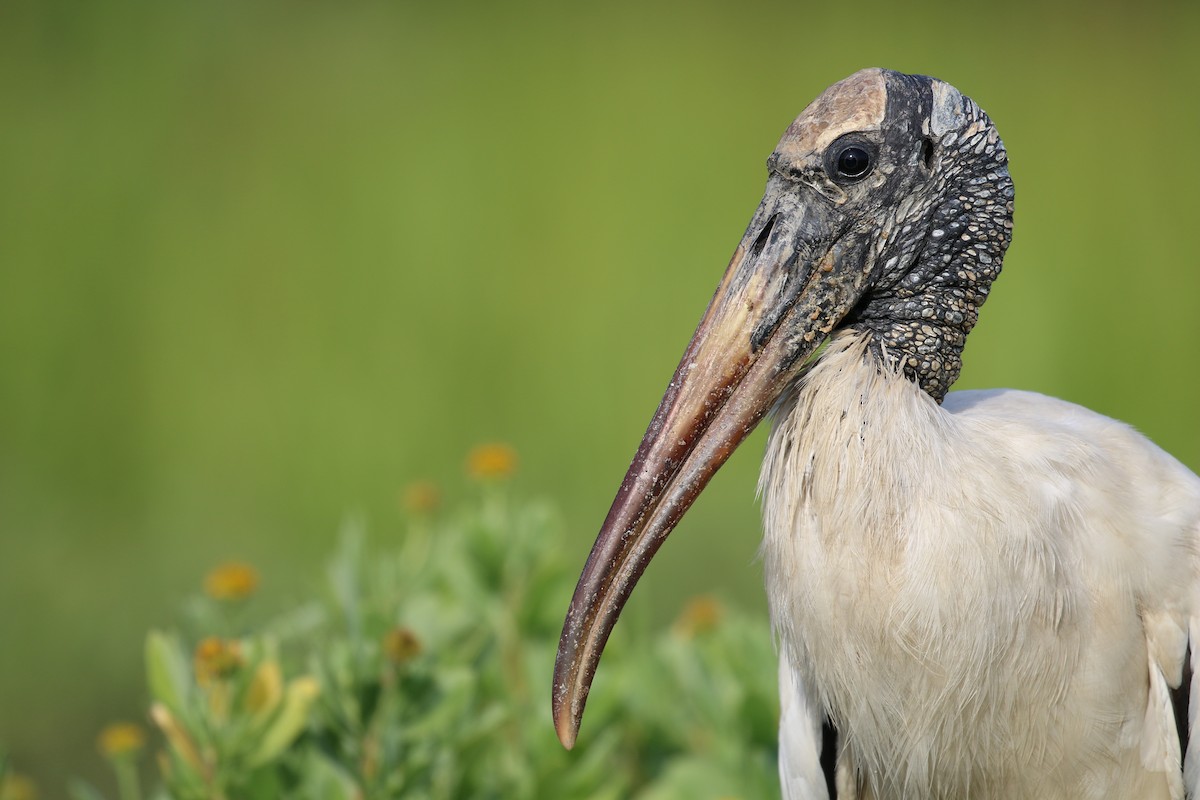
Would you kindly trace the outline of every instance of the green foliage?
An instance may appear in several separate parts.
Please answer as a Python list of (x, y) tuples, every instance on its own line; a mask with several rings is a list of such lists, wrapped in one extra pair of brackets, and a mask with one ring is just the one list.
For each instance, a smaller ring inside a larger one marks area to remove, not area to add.
[[(561, 528), (554, 513), (543, 504), (514, 502), (493, 484), (479, 502), (445, 517), (417, 516), (397, 548), (368, 548), (363, 524), (347, 521), (321, 597), (234, 634), (229, 620), (248, 616), (245, 600), (197, 598), (190, 604), (186, 633), (150, 632), (144, 647), (152, 717), (161, 735), (159, 796), (183, 800), (289, 798), (381, 800), (385, 798), (704, 798), (776, 796), (774, 650), (765, 620), (747, 620), (706, 599), (695, 600), (669, 631), (652, 631), (635, 618), (617, 629), (603, 664), (579, 746), (571, 753), (560, 748), (550, 720), (549, 688), (557, 636), (576, 573), (560, 556)], [(97, 800), (99, 791), (77, 783), (74, 797)]]

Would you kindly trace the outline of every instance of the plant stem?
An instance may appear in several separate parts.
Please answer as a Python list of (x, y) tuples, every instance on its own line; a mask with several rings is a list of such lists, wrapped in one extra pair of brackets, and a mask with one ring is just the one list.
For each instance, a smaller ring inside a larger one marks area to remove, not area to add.
[(117, 761), (114, 765), (116, 773), (118, 788), (118, 796), (123, 800), (140, 800), (141, 796), (139, 779), (136, 763), (133, 759), (125, 758)]

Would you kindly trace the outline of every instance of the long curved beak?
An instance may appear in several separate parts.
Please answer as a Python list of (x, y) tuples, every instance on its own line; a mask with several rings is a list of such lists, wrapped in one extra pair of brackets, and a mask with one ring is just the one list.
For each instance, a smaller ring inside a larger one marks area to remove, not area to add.
[(832, 203), (811, 190), (773, 175), (760, 205), (680, 362), (630, 466), (588, 558), (567, 613), (556, 659), (552, 702), (557, 734), (564, 747), (573, 748), (592, 681), (603, 649), (625, 603), (654, 554), (714, 474), (799, 374), (804, 363), (861, 296), (867, 273), (865, 238), (846, 229), (846, 223)]

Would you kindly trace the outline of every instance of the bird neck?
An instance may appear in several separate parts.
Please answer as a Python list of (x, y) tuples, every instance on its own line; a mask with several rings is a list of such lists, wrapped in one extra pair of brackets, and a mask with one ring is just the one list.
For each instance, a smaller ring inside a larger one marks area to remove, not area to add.
[(1005, 149), (989, 124), (971, 136), (945, 136), (938, 146), (952, 152), (954, 166), (947, 170), (945, 198), (922, 223), (905, 226), (910, 230), (924, 231), (923, 238), (895, 236), (895, 245), (878, 259), (884, 264), (880, 280), (854, 315), (851, 325), (869, 335), (871, 349), (940, 403), (961, 370), (961, 355), (968, 335), (999, 271), (1012, 233), (1013, 185), (1007, 170)]

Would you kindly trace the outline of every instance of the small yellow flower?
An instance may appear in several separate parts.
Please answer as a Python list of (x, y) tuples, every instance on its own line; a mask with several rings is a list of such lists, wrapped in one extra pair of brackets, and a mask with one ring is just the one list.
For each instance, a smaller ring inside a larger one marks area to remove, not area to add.
[(723, 610), (720, 604), (710, 596), (698, 596), (689, 601), (675, 622), (675, 629), (683, 636), (690, 637), (711, 631), (718, 625), (723, 614)]
[(133, 756), (140, 752), (145, 745), (145, 735), (141, 727), (135, 724), (126, 722), (111, 723), (103, 728), (97, 739), (97, 745), (100, 753), (111, 760), (115, 760)]
[(31, 779), (18, 773), (8, 772), (0, 783), (0, 800), (36, 800), (38, 793), (35, 785)]
[(401, 495), (401, 503), (404, 510), (413, 515), (427, 514), (437, 509), (441, 502), (441, 492), (437, 485), (429, 481), (419, 481), (406, 486)]
[(201, 641), (196, 647), (193, 658), (194, 670), (197, 683), (202, 686), (209, 686), (216, 682), (230, 677), (244, 665), (240, 643), (235, 640), (227, 640), (212, 636)]
[(250, 565), (242, 562), (227, 562), (210, 571), (204, 579), (204, 589), (206, 594), (215, 600), (239, 600), (247, 598), (255, 592), (259, 583), (259, 575), (256, 569)]
[(467, 472), (473, 478), (479, 480), (491, 480), (508, 478), (515, 473), (517, 466), (517, 455), (515, 450), (509, 445), (502, 443), (490, 443), (475, 447), (469, 454), (467, 460)]
[(405, 627), (397, 626), (388, 631), (384, 636), (382, 645), (384, 653), (391, 663), (398, 665), (406, 663), (419, 655), (423, 649), (421, 643), (412, 630)]

